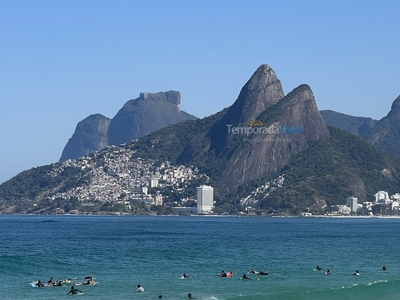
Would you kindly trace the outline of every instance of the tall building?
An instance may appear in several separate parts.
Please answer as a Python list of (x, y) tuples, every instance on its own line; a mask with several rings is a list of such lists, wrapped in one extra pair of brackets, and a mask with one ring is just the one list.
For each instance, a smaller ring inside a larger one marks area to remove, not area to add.
[(387, 192), (385, 191), (380, 191), (375, 194), (375, 202), (378, 203), (387, 203), (389, 199), (389, 196)]
[(162, 194), (158, 193), (154, 196), (154, 201), (155, 205), (163, 205), (163, 198)]
[(213, 187), (204, 185), (199, 186), (201, 187), (197, 187), (197, 213), (207, 213), (211, 212), (214, 206), (213, 195)]
[(353, 212), (357, 212), (358, 206), (358, 199), (355, 197), (348, 197), (347, 199), (346, 197), (347, 206), (350, 207), (352, 213)]

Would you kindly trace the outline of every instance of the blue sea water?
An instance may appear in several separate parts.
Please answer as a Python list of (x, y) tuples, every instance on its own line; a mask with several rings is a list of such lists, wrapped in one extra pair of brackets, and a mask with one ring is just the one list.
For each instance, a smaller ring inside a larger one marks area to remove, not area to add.
[[(1, 288), (0, 299), (71, 299), (67, 294), (71, 286), (34, 288), (29, 283), (39, 279), (45, 283), (51, 276), (57, 279), (72, 278), (73, 283), (84, 281), (83, 276), (94, 275), (97, 284), (93, 286), (76, 286), (84, 293), (78, 299), (158, 299), (159, 294), (165, 299), (186, 299), (189, 292), (198, 299), (400, 299), (400, 219), (392, 218), (258, 218), (218, 217), (82, 216), (12, 216), (2, 215), (0, 219), (0, 276)], [(222, 278), (217, 275), (221, 270), (234, 271), (235, 275), (230, 278)], [(269, 276), (258, 276), (247, 273), (252, 269), (269, 272)], [(321, 271), (314, 270), (317, 264), (325, 270), (330, 268), (332, 275), (326, 275)], [(139, 283), (146, 289), (143, 293), (137, 293), (136, 288)], [(253, 279), (239, 280), (244, 273)], [(184, 272), (192, 277), (184, 279), (179, 278)], [(357, 268), (361, 276), (352, 275)], [(388, 271), (380, 270), (384, 264)]]

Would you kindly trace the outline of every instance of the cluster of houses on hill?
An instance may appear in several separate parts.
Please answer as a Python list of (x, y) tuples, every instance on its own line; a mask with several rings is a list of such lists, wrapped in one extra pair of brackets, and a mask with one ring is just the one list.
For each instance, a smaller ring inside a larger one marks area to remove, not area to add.
[(343, 215), (399, 215), (400, 207), (400, 193), (389, 196), (388, 192), (384, 191), (380, 191), (375, 194), (375, 201), (371, 202), (358, 203), (358, 199), (355, 197), (350, 197), (346, 199), (346, 205), (334, 205), (332, 208), (332, 214)]
[[(179, 213), (189, 213), (210, 214), (214, 206), (213, 193), (213, 187), (201, 184), (208, 181), (208, 177), (200, 173), (197, 168), (180, 165), (173, 165), (168, 161), (160, 162), (133, 157), (134, 151), (121, 146), (109, 146), (107, 151), (102, 151), (76, 159), (54, 164), (48, 175), (54, 179), (69, 170), (75, 170), (79, 175), (73, 185), (46, 197), (50, 201), (76, 201), (83, 207), (93, 207), (101, 203), (124, 205), (129, 210), (133, 210), (133, 204), (142, 203), (149, 206), (153, 205), (160, 206), (170, 206)], [(178, 195), (186, 190), (190, 186), (198, 183), (196, 198), (182, 199), (182, 203), (175, 203), (170, 194), (175, 191)]]
[[(69, 168), (79, 169), (83, 171), (80, 182), (61, 192), (55, 193), (49, 196), (49, 200), (63, 199), (66, 200), (76, 199), (84, 205), (89, 206), (95, 201), (104, 202), (120, 202), (128, 205), (132, 201), (140, 201), (148, 204), (163, 205), (163, 196), (158, 190), (169, 188), (175, 190), (179, 190), (183, 189), (193, 180), (203, 177), (196, 168), (180, 165), (176, 166), (171, 164), (167, 161), (159, 163), (149, 160), (132, 157), (134, 151), (122, 147), (110, 146), (111, 151), (103, 151), (88, 156), (73, 160), (68, 160), (60, 164), (54, 164), (54, 169), (48, 174), (52, 177), (57, 177)], [(149, 192), (151, 189), (156, 190), (153, 194)]]

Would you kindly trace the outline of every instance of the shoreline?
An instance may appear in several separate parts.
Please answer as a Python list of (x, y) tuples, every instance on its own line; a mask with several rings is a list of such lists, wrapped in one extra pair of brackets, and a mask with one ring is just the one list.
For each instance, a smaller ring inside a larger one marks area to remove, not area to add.
[(154, 215), (150, 214), (146, 215), (116, 214), (58, 214), (4, 214), (0, 213), (0, 217), (5, 216), (31, 216), (44, 217), (69, 216), (76, 217), (80, 216), (87, 217), (177, 217), (175, 218), (184, 217), (191, 217), (198, 218), (196, 217), (219, 218), (320, 218), (327, 219), (325, 218), (350, 219), (400, 219), (400, 215), (389, 215), (385, 216), (383, 215), (361, 216), (353, 215), (349, 216), (343, 215), (304, 215), (282, 216), (269, 216), (247, 215), (217, 215), (207, 214), (175, 215)]

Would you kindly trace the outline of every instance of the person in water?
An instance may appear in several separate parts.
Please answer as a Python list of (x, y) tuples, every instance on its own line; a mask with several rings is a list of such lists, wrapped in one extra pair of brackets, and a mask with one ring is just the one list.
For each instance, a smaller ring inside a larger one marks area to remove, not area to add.
[(144, 288), (139, 284), (137, 286), (137, 292), (144, 292)]
[(258, 275), (269, 275), (269, 273), (268, 272), (258, 271), (257, 271), (253, 269), (251, 269), (250, 273)]
[(93, 281), (93, 279), (88, 279), (87, 282), (81, 284), (84, 285), (92, 285), (96, 282)]
[(44, 285), (39, 279), (36, 284), (37, 287), (44, 287)]
[(191, 276), (184, 273), (184, 274), (180, 276), (183, 278), (188, 278)]
[(325, 274), (328, 275), (332, 274), (331, 273), (329, 269), (328, 269)]
[(190, 292), (188, 295), (188, 299), (195, 299)]
[(163, 298), (162, 295), (159, 295), (158, 298), (161, 299)]
[(244, 274), (243, 274), (242, 279), (247, 279), (245, 280), (250, 279), (252, 279), (246, 276), (248, 275)]
[(68, 291), (68, 295), (71, 294), (75, 295), (76, 294), (79, 292), (80, 293), (81, 293), (83, 292), (77, 289), (73, 286), (71, 286), (71, 288), (69, 292)]
[(318, 264), (316, 267), (316, 270), (321, 271), (322, 269)]
[(259, 275), (269, 275), (269, 273), (267, 272), (260, 271), (256, 274)]
[(382, 271), (386, 271), (387, 269), (384, 265), (382, 268)]
[(219, 275), (221, 277), (227, 277), (227, 274), (223, 269)]
[(358, 270), (357, 269), (353, 275), (360, 275)]

